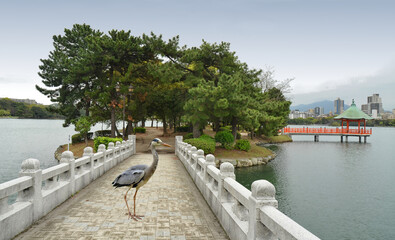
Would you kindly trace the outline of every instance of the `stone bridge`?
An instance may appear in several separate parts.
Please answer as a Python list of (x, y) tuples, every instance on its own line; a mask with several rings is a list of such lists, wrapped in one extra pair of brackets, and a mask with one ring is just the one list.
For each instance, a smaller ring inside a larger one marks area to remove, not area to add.
[[(203, 152), (183, 142), (181, 137), (176, 138), (176, 155), (160, 153), (159, 165), (154, 175), (146, 185), (139, 190), (136, 203), (136, 213), (145, 216), (142, 220), (137, 222), (128, 218), (127, 211), (123, 198), (126, 188), (113, 189), (111, 183), (115, 177), (129, 167), (136, 164), (151, 164), (152, 154), (136, 154), (136, 143), (135, 136), (129, 136), (130, 140), (107, 147), (100, 146), (97, 153), (86, 147), (83, 158), (75, 159), (71, 152), (65, 152), (59, 165), (44, 170), (40, 169), (38, 160), (28, 159), (23, 162), (19, 178), (0, 184), (0, 239), (166, 239), (286, 239), (319, 239), (276, 209), (275, 187), (265, 180), (256, 181), (252, 186), (252, 192), (242, 186), (235, 181), (233, 165), (224, 162), (218, 170), (214, 165), (214, 156), (210, 155), (204, 156)], [(15, 203), (9, 204), (9, 197), (18, 194)], [(131, 205), (133, 190), (128, 196)]]

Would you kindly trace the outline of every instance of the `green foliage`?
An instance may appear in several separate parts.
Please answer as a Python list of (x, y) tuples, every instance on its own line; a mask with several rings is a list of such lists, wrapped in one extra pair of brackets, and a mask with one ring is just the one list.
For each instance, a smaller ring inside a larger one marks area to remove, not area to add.
[(84, 141), (84, 137), (79, 133), (77, 134), (72, 135), (72, 144), (74, 144), (79, 143)]
[(80, 117), (76, 122), (74, 122), (75, 127), (75, 131), (81, 132), (79, 133), (82, 135), (83, 135), (87, 134), (90, 130), (92, 124), (90, 118), (86, 116), (82, 116), (84, 117)]
[(62, 116), (52, 113), (49, 111), (47, 106), (35, 104), (31, 104), (22, 102), (18, 102), (7, 98), (0, 98), (0, 116), (7, 116), (23, 118), (44, 119), (48, 119), (61, 118)]
[(238, 132), (237, 131), (236, 139), (241, 139), (241, 134)]
[(221, 143), (222, 146), (227, 149), (231, 149), (234, 141), (234, 137), (231, 132), (227, 131), (219, 131), (215, 136), (215, 141)]
[(2, 109), (0, 109), (0, 117), (5, 116), (11, 116), (11, 115), (10, 111)]
[(135, 127), (134, 129), (134, 133), (145, 133), (146, 132), (146, 128), (142, 127)]
[(215, 150), (215, 142), (213, 138), (209, 136), (205, 135), (200, 136), (202, 137), (197, 138), (193, 138), (184, 140), (184, 142), (188, 143), (194, 146), (198, 149), (202, 149), (203, 150), (205, 154), (214, 154)]
[(96, 152), (98, 148), (98, 147), (100, 144), (104, 144), (106, 147), (107, 148), (109, 143), (112, 142), (114, 142), (114, 145), (117, 141), (121, 142), (123, 141), (122, 138), (118, 138), (102, 137), (98, 137), (94, 139), (94, 148)]
[(241, 140), (237, 140), (235, 145), (235, 149), (237, 149), (248, 152), (251, 148), (250, 142), (248, 140), (244, 139), (239, 139)]
[(189, 132), (190, 130), (190, 126), (179, 126), (181, 127), (176, 127), (176, 132)]
[(184, 136), (184, 140), (188, 139), (192, 139), (193, 137), (193, 133), (189, 133)]

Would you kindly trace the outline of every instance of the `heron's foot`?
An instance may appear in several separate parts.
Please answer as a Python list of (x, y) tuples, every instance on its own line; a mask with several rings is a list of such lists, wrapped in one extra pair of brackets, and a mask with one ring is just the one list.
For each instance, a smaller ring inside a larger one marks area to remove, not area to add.
[(128, 219), (132, 219), (136, 221), (143, 220), (141, 219), (145, 216), (143, 215), (136, 215), (132, 214), (129, 212), (124, 214), (127, 215), (128, 215)]
[(143, 219), (144, 215), (132, 215), (130, 216), (133, 220), (138, 221)]

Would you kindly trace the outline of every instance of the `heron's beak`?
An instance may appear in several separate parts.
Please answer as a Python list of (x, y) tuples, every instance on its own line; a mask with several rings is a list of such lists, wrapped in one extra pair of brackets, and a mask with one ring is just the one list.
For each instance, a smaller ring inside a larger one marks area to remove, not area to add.
[(170, 145), (165, 143), (161, 143), (161, 145), (168, 147), (173, 147)]

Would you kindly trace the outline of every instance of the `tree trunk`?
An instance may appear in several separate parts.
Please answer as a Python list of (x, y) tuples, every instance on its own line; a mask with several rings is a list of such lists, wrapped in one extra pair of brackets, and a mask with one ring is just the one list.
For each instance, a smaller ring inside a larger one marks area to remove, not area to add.
[(200, 126), (199, 122), (197, 122), (193, 124), (193, 137), (196, 138), (200, 137), (201, 133), (200, 132)]
[(115, 107), (112, 107), (111, 110), (111, 137), (113, 138), (115, 137), (116, 127), (115, 112)]
[(133, 122), (129, 120), (128, 120), (126, 128), (126, 135), (128, 136), (132, 134), (133, 132)]
[(235, 141), (236, 140), (237, 134), (237, 118), (233, 117), (232, 120), (232, 133), (234, 137)]
[(218, 132), (220, 128), (220, 124), (218, 119), (214, 121), (213, 124), (213, 130), (216, 132)]
[(151, 128), (153, 128), (154, 124), (154, 119), (151, 119)]
[(121, 136), (121, 135), (118, 129), (115, 127), (115, 130), (117, 134), (117, 138), (119, 136)]
[(165, 117), (162, 117), (163, 127), (163, 136), (166, 136), (167, 134), (167, 123)]
[(145, 119), (143, 119), (142, 122), (142, 127), (145, 127)]
[(88, 147), (88, 133), (83, 134), (86, 135), (84, 137), (85, 139), (86, 147)]

